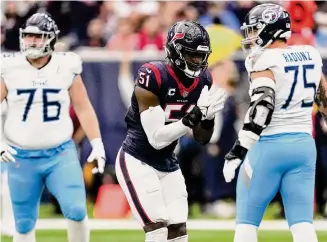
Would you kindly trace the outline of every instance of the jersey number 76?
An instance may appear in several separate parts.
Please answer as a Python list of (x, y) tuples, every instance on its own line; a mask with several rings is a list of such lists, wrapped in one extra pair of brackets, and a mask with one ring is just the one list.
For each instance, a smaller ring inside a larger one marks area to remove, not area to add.
[[(302, 70), (302, 77), (304, 84), (304, 88), (312, 88), (314, 93), (313, 98), (313, 100), (316, 94), (316, 84), (314, 83), (309, 83), (307, 80), (307, 70), (313, 70), (315, 66), (312, 64), (308, 65), (305, 65), (301, 66), (295, 65), (297, 66), (286, 66), (284, 70), (285, 70), (285, 73), (292, 71), (294, 72), (294, 79), (293, 84), (292, 84), (290, 93), (285, 103), (282, 107), (282, 109), (287, 109), (293, 97), (296, 85), (298, 82), (299, 68), (301, 72), (301, 68)], [(308, 103), (303, 100), (302, 101), (301, 107), (312, 107), (313, 103), (313, 101)]]
[[(56, 101), (48, 101), (48, 95), (51, 94), (56, 94), (60, 92), (60, 89), (42, 89), (42, 93), (43, 111), (43, 121), (46, 122), (58, 120), (60, 115), (61, 106), (60, 102)], [(28, 95), (28, 98), (24, 112), (22, 121), (25, 122), (27, 119), (35, 94), (37, 90), (38, 89), (18, 89), (17, 91), (17, 95)], [(57, 107), (57, 111), (56, 115), (52, 116), (48, 116), (48, 108), (52, 106)]]

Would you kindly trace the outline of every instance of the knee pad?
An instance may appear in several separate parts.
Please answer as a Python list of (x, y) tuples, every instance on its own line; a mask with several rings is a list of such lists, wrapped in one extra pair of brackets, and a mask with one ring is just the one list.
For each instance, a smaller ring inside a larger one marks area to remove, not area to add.
[(35, 228), (36, 220), (32, 219), (20, 219), (18, 218), (15, 223), (16, 231), (21, 234), (26, 234)]
[(75, 221), (82, 221), (86, 216), (86, 208), (83, 206), (72, 206), (70, 207), (63, 207), (62, 210), (65, 218)]
[(313, 224), (306, 222), (302, 222), (304, 223), (298, 223), (291, 226), (290, 228), (293, 238), (293, 242), (318, 242), (317, 236), (314, 228)]
[(146, 233), (146, 238), (145, 242), (166, 242), (167, 240), (168, 233), (168, 229), (165, 227), (163, 228), (162, 228), (149, 232)]
[(257, 235), (258, 227), (254, 225), (248, 224), (237, 224), (235, 229), (234, 242), (257, 242)]

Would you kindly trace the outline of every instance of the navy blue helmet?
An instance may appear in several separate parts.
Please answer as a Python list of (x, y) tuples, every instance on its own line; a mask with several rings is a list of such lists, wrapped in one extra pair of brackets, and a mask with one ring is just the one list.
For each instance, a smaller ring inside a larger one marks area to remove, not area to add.
[(192, 78), (200, 76), (204, 72), (208, 65), (208, 58), (211, 52), (210, 40), (207, 32), (204, 27), (197, 23), (192, 21), (182, 21), (174, 24), (170, 29), (168, 33), (165, 49), (168, 58), (174, 66), (184, 72), (187, 77)]

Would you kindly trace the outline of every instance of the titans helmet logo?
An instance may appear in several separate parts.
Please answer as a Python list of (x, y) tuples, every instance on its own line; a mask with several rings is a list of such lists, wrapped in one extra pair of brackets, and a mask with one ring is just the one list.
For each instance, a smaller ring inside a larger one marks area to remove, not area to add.
[(275, 23), (278, 19), (278, 13), (273, 9), (267, 9), (262, 12), (262, 18), (265, 23), (270, 24)]

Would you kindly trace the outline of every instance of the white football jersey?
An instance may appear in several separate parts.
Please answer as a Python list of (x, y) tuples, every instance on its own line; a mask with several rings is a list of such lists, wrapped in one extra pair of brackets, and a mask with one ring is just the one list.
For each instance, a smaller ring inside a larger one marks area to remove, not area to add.
[(24, 149), (46, 149), (58, 146), (62, 143), (72, 138), (73, 126), (69, 113), (70, 102), (69, 89), (73, 82), (75, 75), (82, 73), (82, 62), (79, 56), (70, 52), (66, 53), (53, 53), (51, 59), (47, 65), (40, 69), (33, 67), (27, 60), (23, 54), (17, 53), (3, 53), (1, 57), (1, 75), (8, 91), (7, 96), (7, 101), (8, 107), (7, 112), (7, 116), (4, 128), (8, 143), (16, 147)]
[[(312, 112), (314, 99), (321, 79), (322, 71), (322, 59), (318, 51), (312, 46), (303, 45), (301, 46), (291, 46), (286, 49), (280, 49), (276, 48), (270, 49), (266, 49), (262, 52), (253, 56), (249, 55), (246, 59), (245, 64), (248, 73), (270, 69), (274, 75), (276, 84), (275, 97), (275, 109), (273, 113), (271, 122), (268, 126), (262, 133), (262, 135), (269, 135), (281, 133), (298, 132), (312, 133)], [(249, 94), (252, 95), (251, 80)]]

